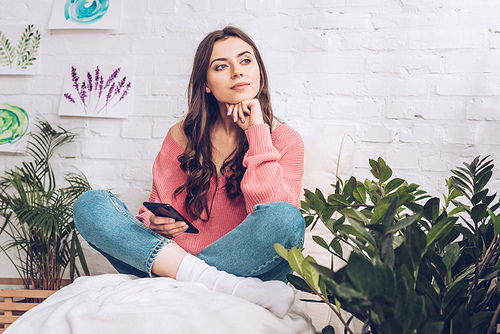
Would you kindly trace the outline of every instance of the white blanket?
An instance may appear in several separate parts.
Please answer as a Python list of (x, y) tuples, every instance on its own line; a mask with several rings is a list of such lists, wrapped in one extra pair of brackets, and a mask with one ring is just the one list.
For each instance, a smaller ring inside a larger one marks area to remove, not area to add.
[(40, 334), (121, 333), (177, 333), (181, 334), (220, 333), (270, 333), (303, 334), (316, 333), (309, 318), (296, 306), (281, 320), (269, 311), (254, 304), (238, 298), (208, 290), (200, 284), (179, 282), (166, 278), (148, 278), (138, 279), (132, 276), (116, 274), (105, 275), (79, 278), (72, 284), (58, 291), (42, 303), (26, 313), (3, 333), (8, 334)]

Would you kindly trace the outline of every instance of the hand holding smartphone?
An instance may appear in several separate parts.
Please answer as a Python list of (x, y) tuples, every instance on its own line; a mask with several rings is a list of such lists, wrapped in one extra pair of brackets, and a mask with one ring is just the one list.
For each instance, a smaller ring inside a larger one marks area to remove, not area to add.
[(173, 218), (177, 221), (184, 221), (188, 225), (188, 229), (184, 232), (190, 233), (194, 233), (195, 234), (199, 233), (198, 229), (195, 227), (184, 217), (176, 210), (169, 204), (163, 203), (149, 202), (145, 202), (142, 204), (156, 216)]

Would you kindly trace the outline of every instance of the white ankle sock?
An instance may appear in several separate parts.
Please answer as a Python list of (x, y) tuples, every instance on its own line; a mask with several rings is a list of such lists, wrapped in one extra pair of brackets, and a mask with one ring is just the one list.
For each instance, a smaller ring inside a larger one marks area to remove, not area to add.
[(215, 291), (224, 293), (238, 297), (254, 303), (269, 310), (282, 319), (288, 313), (294, 301), (294, 293), (292, 288), (280, 281), (262, 281), (256, 278), (250, 278), (240, 277), (221, 271), (188, 253), (184, 258), (181, 263), (178, 270), (176, 279), (180, 281), (189, 281), (202, 283), (209, 289)]

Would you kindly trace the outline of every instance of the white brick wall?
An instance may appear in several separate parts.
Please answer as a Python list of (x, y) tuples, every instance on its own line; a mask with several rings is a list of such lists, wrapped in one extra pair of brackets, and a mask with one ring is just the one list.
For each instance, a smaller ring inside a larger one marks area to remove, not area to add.
[[(491, 155), (500, 167), (500, 2), (492, 0), (434, 0), (430, 1), (400, 0), (165, 0), (125, 1), (121, 25), (118, 31), (49, 31), (43, 28), (41, 65), (36, 76), (0, 76), (0, 102), (23, 99), (34, 102), (34, 110), (49, 120), (81, 134), (76, 142), (59, 153), (57, 168), (67, 170), (70, 165), (83, 171), (96, 188), (113, 188), (134, 212), (147, 197), (151, 182), (151, 164), (169, 127), (180, 119), (185, 109), (186, 89), (195, 48), (204, 35), (227, 24), (235, 24), (251, 35), (259, 46), (269, 72), (275, 113), (304, 134), (348, 131), (354, 139), (356, 146), (356, 176), (361, 179), (369, 177), (368, 158), (383, 157), (394, 170), (394, 175), (419, 184), (437, 197), (445, 190), (444, 178), (450, 175), (449, 170), (479, 155)], [(129, 118), (124, 120), (57, 117), (65, 65), (82, 61), (100, 63), (132, 63), (135, 67), (134, 108)], [(47, 27), (52, 5), (52, 0), (0, 0), (0, 23), (40, 23)], [(21, 157), (0, 152), (0, 173), (20, 161)], [(494, 177), (500, 181), (500, 173), (497, 166)]]

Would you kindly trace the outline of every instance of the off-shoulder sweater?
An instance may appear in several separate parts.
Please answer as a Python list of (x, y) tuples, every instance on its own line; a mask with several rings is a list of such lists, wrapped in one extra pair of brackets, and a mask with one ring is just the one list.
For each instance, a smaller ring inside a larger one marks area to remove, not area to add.
[[(283, 123), (271, 132), (267, 124), (259, 124), (252, 126), (245, 131), (249, 147), (242, 164), (247, 168), (241, 182), (241, 188), (243, 195), (232, 200), (228, 198), (225, 188), (226, 180), (224, 176), (214, 176), (211, 181), (210, 189), (207, 195), (211, 209), (209, 220), (204, 222), (200, 218), (190, 222), (199, 230), (198, 234), (184, 233), (173, 239), (180, 247), (193, 254), (197, 254), (204, 248), (226, 234), (237, 226), (252, 212), (255, 205), (264, 203), (281, 202), (288, 202), (300, 208), (301, 182), (303, 170), (304, 147), (300, 135), (287, 124)], [(182, 148), (174, 140), (169, 131), (153, 164), (153, 183), (149, 201), (154, 202), (169, 203), (183, 215), (189, 219), (184, 207), (186, 195), (185, 191), (178, 195), (174, 195), (175, 190), (186, 181), (186, 177), (180, 166), (177, 157), (183, 153)], [(140, 208), (137, 218), (149, 227), (151, 212), (144, 207)]]

